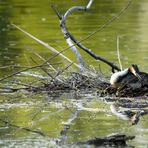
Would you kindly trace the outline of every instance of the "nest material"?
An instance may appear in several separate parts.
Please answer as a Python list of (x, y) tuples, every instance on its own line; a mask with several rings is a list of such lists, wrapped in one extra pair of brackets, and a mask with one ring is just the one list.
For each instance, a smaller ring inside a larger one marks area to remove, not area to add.
[(106, 81), (103, 80), (100, 75), (94, 76), (96, 77), (91, 76), (87, 76), (83, 74), (77, 73), (71, 73), (71, 74), (68, 78), (62, 79), (62, 81), (57, 80), (59, 79), (55, 79), (46, 84), (42, 87), (35, 89), (33, 89), (33, 91), (37, 91), (42, 90), (50, 92), (68, 92), (72, 90), (78, 90), (87, 92), (92, 91), (97, 91), (99, 96), (108, 96), (125, 97), (135, 97), (144, 96), (148, 97), (148, 87), (145, 87), (134, 89), (128, 86), (125, 87), (121, 90), (120, 91), (114, 88), (108, 83), (107, 79), (106, 77)]
[(33, 89), (31, 90), (36, 91), (48, 91), (49, 93), (52, 92), (60, 91), (63, 92), (68, 92), (72, 90), (88, 91), (100, 91), (100, 93), (106, 88), (110, 86), (110, 84), (106, 82), (103, 82), (103, 81), (99, 75), (95, 77), (89, 76), (84, 75), (79, 73), (74, 73), (73, 71), (69, 77), (61, 79), (63, 80), (61, 81), (57, 79), (52, 80), (46, 84), (44, 84), (44, 86)]
[(91, 91), (92, 92), (96, 92), (99, 94), (97, 95), (103, 97), (106, 96), (125, 97), (135, 97), (144, 96), (148, 97), (148, 87), (133, 89), (127, 86), (128, 87), (125, 87), (121, 90), (120, 91), (114, 88), (108, 83), (107, 78), (106, 78), (105, 82), (101, 77), (100, 75), (95, 76), (95, 77), (82, 74), (78, 73), (71, 73), (71, 75), (67, 78), (62, 79), (62, 81), (61, 81), (57, 79), (52, 80), (43, 86), (35, 88), (30, 89), (35, 92), (42, 91), (46, 91), (49, 93), (58, 92), (62, 93), (65, 92), (69, 92), (73, 90), (85, 91), (86, 93)]

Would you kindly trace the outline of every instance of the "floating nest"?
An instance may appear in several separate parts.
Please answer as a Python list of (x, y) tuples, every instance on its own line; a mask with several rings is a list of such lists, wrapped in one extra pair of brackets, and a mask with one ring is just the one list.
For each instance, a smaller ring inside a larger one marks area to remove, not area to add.
[(99, 75), (93, 76), (89, 76), (82, 74), (73, 72), (69, 77), (62, 79), (56, 79), (52, 80), (43, 86), (41, 87), (33, 88), (32, 91), (46, 91), (49, 93), (58, 92), (62, 93), (65, 92), (69, 92), (73, 90), (76, 91), (83, 91), (87, 93), (88, 92), (97, 92), (98, 96), (105, 97), (105, 96), (124, 97), (140, 97), (140, 96), (148, 98), (148, 87), (134, 89), (130, 88), (132, 87), (126, 86), (120, 90), (120, 91), (112, 87), (108, 81), (108, 79), (103, 77)]

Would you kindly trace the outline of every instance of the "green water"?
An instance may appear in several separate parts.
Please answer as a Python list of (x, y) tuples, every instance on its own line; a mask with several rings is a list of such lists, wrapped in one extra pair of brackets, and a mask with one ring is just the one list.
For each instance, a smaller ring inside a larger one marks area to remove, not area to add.
[[(14, 94), (1, 93), (0, 98), (0, 119), (11, 123), (12, 125), (6, 124), (0, 120), (0, 147), (55, 147), (56, 143), (53, 139), (57, 139), (61, 138), (61, 132), (72, 114), (79, 105), (83, 102), (86, 109), (81, 108), (82, 110), (78, 113), (78, 117), (73, 121), (66, 138), (67, 143), (71, 143), (81, 141), (85, 141), (91, 138), (105, 136), (114, 133), (124, 133), (128, 135), (135, 135), (136, 137), (133, 141), (129, 142), (132, 146), (143, 148), (148, 147), (148, 131), (147, 116), (144, 116), (138, 124), (139, 125), (132, 126), (128, 121), (124, 121), (111, 114), (109, 109), (109, 105), (102, 102), (100, 98), (94, 95), (75, 96), (74, 94), (64, 94), (56, 98), (49, 96), (45, 93), (39, 94), (29, 94), (25, 92), (12, 93)], [(51, 51), (30, 38), (20, 31), (11, 26), (12, 22), (36, 37), (52, 46), (57, 50), (60, 51), (68, 47), (64, 39), (59, 26), (59, 20), (53, 11), (50, 6), (54, 3), (62, 14), (69, 8), (75, 5), (86, 5), (88, 1), (84, 0), (65, 0), (61, 1), (57, 0), (29, 0), (0, 0), (0, 67), (11, 65), (24, 66), (31, 66), (36, 65), (32, 59), (34, 59), (38, 64), (44, 62), (33, 53), (36, 53), (46, 59), (53, 54)], [(133, 0), (133, 2), (125, 13), (119, 18), (104, 29), (83, 42), (85, 46), (89, 48), (95, 53), (108, 59), (118, 65), (118, 61), (116, 48), (117, 44), (117, 36), (119, 36), (120, 52), (121, 60), (123, 67), (127, 67), (132, 63), (138, 64), (141, 70), (148, 72), (148, 27), (147, 29), (148, 21), (147, 17), (148, 9), (148, 0)], [(82, 12), (75, 12), (68, 17), (67, 24), (70, 32), (80, 40), (86, 37), (105, 23), (114, 16), (118, 14), (128, 1), (108, 0), (99, 0), (94, 2), (90, 11), (84, 13)], [(21, 75), (17, 78), (13, 78), (2, 81), (1, 87), (7, 87), (12, 85), (14, 81), (23, 83), (35, 81), (36, 77), (29, 76), (28, 74), (35, 74), (38, 76), (44, 76), (45, 82), (47, 75), (40, 70), (36, 69)], [(109, 76), (111, 73), (110, 68), (99, 61), (95, 60), (80, 49), (83, 58), (86, 64), (92, 66), (99, 71), (100, 67), (103, 73)], [(69, 63), (60, 57), (56, 57), (50, 62), (55, 63), (54, 67), (58, 69), (65, 66)], [(0, 78), (18, 70), (11, 67), (0, 69)], [(43, 137), (39, 134), (15, 127), (13, 125), (41, 131), (47, 136)], [(73, 54), (70, 49), (63, 53), (72, 60), (77, 62), (74, 54)], [(101, 111), (96, 110), (101, 108)], [(71, 68), (73, 71), (74, 67)]]

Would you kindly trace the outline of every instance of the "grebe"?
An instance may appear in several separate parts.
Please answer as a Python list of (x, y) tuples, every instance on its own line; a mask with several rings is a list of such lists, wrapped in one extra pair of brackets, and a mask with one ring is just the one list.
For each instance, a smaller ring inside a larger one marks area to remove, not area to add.
[[(113, 87), (118, 88), (123, 87), (121, 86), (129, 85), (133, 87), (133, 86), (134, 85), (137, 84), (138, 81), (138, 85), (140, 85), (140, 86), (138, 86), (139, 87), (141, 87), (141, 84), (141, 82), (140, 82), (142, 79), (141, 75), (137, 66), (137, 65), (132, 64), (130, 67), (122, 71), (117, 72), (112, 75), (110, 79), (110, 83)], [(134, 86), (134, 87), (138, 87), (135, 86)]]
[(131, 121), (132, 125), (134, 125), (138, 123), (140, 117), (143, 113), (145, 111), (136, 110), (132, 110), (128, 108), (124, 108), (120, 106), (121, 105), (117, 103), (113, 103), (110, 107), (112, 113), (120, 118), (124, 120), (128, 120)]

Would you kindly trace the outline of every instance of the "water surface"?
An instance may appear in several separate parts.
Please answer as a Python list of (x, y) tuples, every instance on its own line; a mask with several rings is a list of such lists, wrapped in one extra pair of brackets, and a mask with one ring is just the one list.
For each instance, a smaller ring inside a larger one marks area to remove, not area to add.
[[(138, 125), (132, 126), (130, 122), (121, 120), (110, 113), (109, 105), (102, 102), (99, 97), (86, 95), (82, 96), (76, 96), (72, 94), (64, 94), (55, 98), (45, 93), (40, 94), (29, 94), (26, 92), (19, 92), (14, 94), (2, 93), (0, 97), (0, 120), (1, 118), (0, 127), (0, 145), (4, 147), (48, 147), (55, 146), (56, 142), (55, 141), (61, 138), (61, 132), (76, 108), (80, 106), (81, 110), (78, 114), (76, 119), (72, 123), (71, 127), (67, 134), (66, 141), (70, 143), (87, 140), (91, 138), (105, 136), (112, 133), (124, 133), (128, 135), (136, 135), (135, 139), (129, 143), (134, 146), (142, 148), (148, 147), (148, 133), (147, 116), (142, 118)], [(49, 44), (59, 51), (60, 51), (68, 47), (61, 32), (59, 25), (59, 20), (50, 6), (54, 3), (62, 14), (69, 8), (75, 5), (86, 5), (88, 1), (82, 0), (75, 1), (71, 0), (65, 0), (61, 1), (57, 0), (30, 1), (24, 0), (0, 0), (0, 67), (12, 65), (27, 66), (25, 67), (36, 65), (34, 60), (38, 63), (44, 62), (37, 56), (33, 53), (36, 53), (46, 59), (52, 55), (53, 53), (12, 26), (11, 22), (19, 26), (36, 37)], [(139, 1), (135, 0), (124, 14), (106, 28), (83, 42), (85, 46), (89, 48), (95, 53), (104, 57), (118, 65), (117, 53), (116, 49), (117, 43), (117, 35), (120, 39), (120, 54), (123, 67), (127, 67), (131, 64), (134, 63), (138, 64), (141, 70), (148, 72), (148, 27), (147, 29), (148, 21), (147, 17), (148, 11), (148, 0), (143, 0)], [(106, 0), (94, 1), (90, 11), (86, 12), (75, 12), (68, 17), (67, 25), (72, 34), (80, 40), (88, 36), (114, 16), (118, 14), (128, 1)], [(36, 80), (35, 75), (42, 77), (43, 81), (48, 82), (47, 74), (37, 69), (21, 74), (21, 75), (16, 78), (9, 79), (2, 82), (1, 87), (10, 87), (14, 82), (29, 83)], [(100, 67), (104, 74), (110, 76), (110, 68), (101, 62), (95, 60), (80, 49), (79, 49), (86, 64), (92, 66), (99, 71)], [(53, 66), (57, 69), (65, 66), (69, 63), (60, 57), (56, 57), (50, 63), (60, 63)], [(8, 68), (1, 68), (0, 75), (2, 77), (18, 70), (10, 67)], [(30, 129), (42, 131), (46, 136), (46, 138), (37, 133), (18, 128), (20, 127), (26, 127)], [(72, 60), (76, 62), (76, 58), (70, 49), (63, 53)], [(86, 109), (81, 108), (81, 104), (84, 100)], [(10, 125), (3, 122), (3, 121), (7, 121)], [(14, 125), (20, 126), (16, 128)], [(30, 76), (27, 74), (34, 74)], [(102, 109), (100, 111), (96, 109)]]

